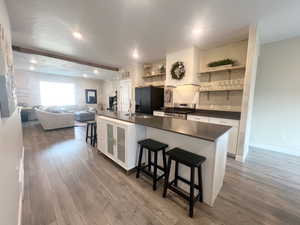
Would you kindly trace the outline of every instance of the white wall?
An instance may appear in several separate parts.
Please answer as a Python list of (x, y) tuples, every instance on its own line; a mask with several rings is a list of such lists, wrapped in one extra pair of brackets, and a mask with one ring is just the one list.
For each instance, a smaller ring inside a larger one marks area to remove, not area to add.
[[(167, 84), (176, 84), (195, 83), (208, 82), (208, 75), (203, 75), (200, 77), (197, 73), (207, 70), (207, 63), (227, 58), (233, 59), (237, 64), (242, 65), (246, 64), (248, 40), (244, 40), (205, 50), (200, 50), (197, 48), (189, 48), (173, 53), (167, 54)], [(208, 109), (210, 105), (225, 106), (232, 106), (236, 108), (240, 108), (242, 99), (242, 92), (238, 91), (234, 92), (230, 92), (228, 99), (226, 94), (221, 92), (211, 93), (209, 99), (206, 92), (197, 96), (198, 89), (196, 86), (188, 85), (178, 86), (173, 89), (173, 101), (178, 103), (185, 102), (190, 102), (197, 103), (197, 107), (203, 109)], [(172, 64), (179, 60), (184, 61), (186, 68), (186, 77), (181, 81), (173, 81), (169, 72)], [(211, 76), (212, 81), (223, 80), (228, 79), (228, 72), (226, 71)], [(245, 70), (238, 70), (236, 71), (232, 71), (231, 75), (232, 79), (239, 79), (244, 77)]]
[(199, 71), (204, 71), (208, 69), (207, 64), (213, 61), (217, 61), (223, 59), (229, 58), (234, 60), (235, 61), (240, 65), (246, 65), (247, 55), (248, 40), (242, 40), (244, 41), (235, 42), (218, 47), (200, 51), (200, 62), (199, 67), (200, 65)]
[(101, 99), (100, 99), (102, 107), (105, 111), (109, 106), (109, 96), (115, 96), (115, 91), (119, 89), (119, 81), (117, 80), (115, 81), (103, 81), (101, 87)]
[(238, 145), (236, 159), (240, 161), (245, 161), (249, 151), (250, 138), (251, 132), (252, 117), (254, 97), (255, 90), (255, 86), (257, 71), (258, 59), (260, 52), (260, 27), (256, 24), (252, 24), (249, 28), (249, 34), (247, 52), (246, 68), (245, 73), (243, 93), (242, 100), (241, 113), (241, 117), (239, 126)]
[[(85, 105), (85, 89), (97, 89), (97, 104), (101, 103), (100, 102), (101, 96), (101, 86), (102, 82), (101, 80), (97, 80), (82, 78), (62, 76), (49, 74), (45, 74), (36, 72), (25, 71), (21, 70), (16, 70), (15, 73), (17, 91), (18, 99), (18, 103), (23, 102), (27, 103), (30, 106), (39, 105), (41, 104), (40, 95), (40, 81), (47, 81), (60, 82), (73, 83), (75, 86), (75, 100), (77, 105)], [(90, 106), (97, 106), (95, 103)], [(23, 92), (20, 94), (20, 90)]]
[(24, 169), (20, 165), (23, 147), (22, 138), (22, 130), (20, 118), (19, 109), (17, 109), (10, 118), (0, 119), (0, 225), (17, 225), (18, 221), (19, 199), (22, 189), (22, 185), (19, 181), (19, 170)]
[[(17, 225), (19, 216), (19, 198), (21, 195), (22, 186), (19, 181), (20, 160), (23, 147), (22, 138), (22, 132), (20, 118), (18, 110), (16, 110), (11, 117), (7, 118), (0, 118), (0, 225)], [(9, 42), (9, 46), (11, 46), (10, 29), (6, 7), (3, 1), (4, 0), (0, 0), (0, 22), (3, 27), (4, 25), (6, 36)]]
[(292, 39), (266, 44), (261, 47), (261, 53), (259, 61), (254, 103), (253, 118), (250, 145), (271, 150), (300, 156), (300, 105), (300, 37)]

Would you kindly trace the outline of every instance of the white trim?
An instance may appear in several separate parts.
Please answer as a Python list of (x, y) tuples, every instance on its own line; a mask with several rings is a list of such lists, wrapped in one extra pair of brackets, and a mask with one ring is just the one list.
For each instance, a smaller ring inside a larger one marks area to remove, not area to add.
[(19, 178), (20, 190), (19, 201), (18, 218), (18, 225), (21, 225), (22, 223), (22, 209), (23, 203), (24, 187), (24, 147), (23, 147), (20, 161), (19, 170)]
[(300, 156), (300, 148), (298, 147), (294, 148), (279, 146), (270, 145), (266, 144), (250, 144), (250, 147), (258, 148), (271, 151), (278, 152), (282, 153), (296, 156)]

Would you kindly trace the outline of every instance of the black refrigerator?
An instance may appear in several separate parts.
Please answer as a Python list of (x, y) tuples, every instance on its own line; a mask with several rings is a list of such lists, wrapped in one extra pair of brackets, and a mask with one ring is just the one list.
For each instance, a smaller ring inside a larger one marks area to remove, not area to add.
[(136, 110), (134, 110), (138, 113), (153, 114), (153, 110), (157, 110), (164, 106), (164, 90), (165, 89), (156, 87), (150, 86), (149, 87), (135, 88), (135, 94)]

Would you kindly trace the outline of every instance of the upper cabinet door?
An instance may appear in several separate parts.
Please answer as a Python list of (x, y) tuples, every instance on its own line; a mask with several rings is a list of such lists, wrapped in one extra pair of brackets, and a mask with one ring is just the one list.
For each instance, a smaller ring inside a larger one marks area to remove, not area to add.
[(117, 142), (116, 144), (117, 150), (116, 148), (117, 154), (117, 159), (121, 161), (121, 162), (125, 164), (126, 162), (126, 129), (124, 127), (116, 126), (116, 136), (117, 134), (116, 141)]
[(114, 156), (114, 147), (115, 143), (114, 134), (114, 126), (112, 124), (108, 123), (106, 125), (106, 131), (107, 137), (106, 135), (107, 141), (107, 153), (112, 156)]

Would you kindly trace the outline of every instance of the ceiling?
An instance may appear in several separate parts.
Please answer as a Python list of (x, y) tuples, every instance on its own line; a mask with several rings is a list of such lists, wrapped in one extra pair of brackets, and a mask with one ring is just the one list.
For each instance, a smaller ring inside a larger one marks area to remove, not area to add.
[[(300, 0), (191, 0), (187, 1), (179, 0), (73, 0), (53, 0), (49, 1), (33, 0), (6, 0), (7, 7), (11, 22), (13, 39), (14, 44), (23, 47), (37, 48), (60, 53), (80, 59), (92, 62), (115, 66), (123, 66), (132, 62), (132, 53), (136, 48), (140, 56), (139, 60), (144, 62), (156, 60), (165, 56), (167, 52), (176, 50), (193, 45), (198, 45), (201, 49), (226, 43), (230, 41), (245, 39), (247, 35), (248, 25), (260, 21), (262, 30), (261, 37), (264, 43), (300, 35)], [(76, 30), (84, 36), (82, 40), (75, 39), (72, 34)], [(201, 30), (200, 34), (195, 35), (191, 34), (193, 29)]]
[[(90, 79), (111, 80), (119, 78), (119, 72), (97, 68), (67, 61), (50, 57), (28, 54), (14, 51), (14, 64), (15, 69), (20, 70), (26, 70), (26, 71), (30, 70), (30, 67), (33, 67), (33, 72), (38, 72), (47, 74), (68, 76), (85, 78)], [(31, 63), (30, 60), (34, 60), (37, 62), (35, 64)], [(98, 72), (96, 75), (94, 72), (95, 68)]]

